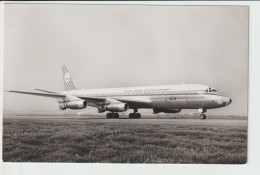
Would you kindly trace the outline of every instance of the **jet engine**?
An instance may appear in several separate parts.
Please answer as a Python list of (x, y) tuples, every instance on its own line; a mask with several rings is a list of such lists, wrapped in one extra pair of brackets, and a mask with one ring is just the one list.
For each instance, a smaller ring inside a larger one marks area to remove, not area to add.
[(87, 107), (87, 101), (83, 100), (74, 100), (72, 101), (68, 101), (60, 103), (59, 104), (59, 108), (62, 110), (64, 110), (68, 108), (71, 109), (83, 109)]
[(166, 113), (178, 113), (182, 110), (180, 109), (160, 109), (154, 108), (153, 110), (154, 114), (157, 114), (161, 112)]
[(114, 112), (123, 112), (127, 110), (128, 110), (129, 107), (128, 104), (124, 103), (119, 103), (115, 104), (101, 105), (98, 107), (98, 112), (102, 113), (103, 112), (107, 111)]

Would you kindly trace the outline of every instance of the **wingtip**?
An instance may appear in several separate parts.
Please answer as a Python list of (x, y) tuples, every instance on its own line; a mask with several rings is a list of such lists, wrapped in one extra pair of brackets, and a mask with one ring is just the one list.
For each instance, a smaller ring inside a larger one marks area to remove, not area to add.
[(12, 90), (4, 90), (4, 92), (12, 92)]

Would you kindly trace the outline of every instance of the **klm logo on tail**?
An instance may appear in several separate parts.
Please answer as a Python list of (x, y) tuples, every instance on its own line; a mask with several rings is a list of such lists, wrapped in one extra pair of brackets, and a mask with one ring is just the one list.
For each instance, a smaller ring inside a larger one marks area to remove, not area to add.
[(64, 87), (65, 91), (80, 90), (80, 89), (75, 83), (73, 80), (73, 79), (69, 71), (69, 70), (66, 65), (62, 65), (62, 72), (64, 83)]
[(67, 84), (69, 82), (71, 78), (69, 73), (65, 73), (64, 76), (64, 80)]

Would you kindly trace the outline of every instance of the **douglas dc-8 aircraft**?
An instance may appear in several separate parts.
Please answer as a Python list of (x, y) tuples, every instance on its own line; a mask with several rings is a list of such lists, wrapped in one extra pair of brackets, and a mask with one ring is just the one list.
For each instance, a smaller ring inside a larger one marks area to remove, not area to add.
[(129, 113), (129, 118), (141, 118), (141, 114), (137, 112), (139, 108), (149, 108), (153, 109), (154, 114), (161, 113), (177, 113), (184, 109), (198, 109), (200, 115), (200, 119), (206, 119), (205, 112), (209, 109), (218, 108), (226, 106), (232, 102), (231, 98), (219, 95), (216, 89), (209, 86), (193, 84), (167, 85), (159, 86), (130, 87), (122, 88), (96, 89), (80, 89), (75, 83), (66, 65), (62, 65), (62, 69), (65, 91), (59, 93), (38, 89), (34, 89), (40, 92), (31, 92), (10, 90), (9, 92), (19, 93), (33, 95), (55, 98), (57, 99), (60, 110), (71, 109), (85, 109), (88, 105), (97, 108), (99, 113), (109, 111), (106, 116), (108, 118), (119, 118), (119, 114), (116, 112), (123, 112), (133, 108), (133, 113)]

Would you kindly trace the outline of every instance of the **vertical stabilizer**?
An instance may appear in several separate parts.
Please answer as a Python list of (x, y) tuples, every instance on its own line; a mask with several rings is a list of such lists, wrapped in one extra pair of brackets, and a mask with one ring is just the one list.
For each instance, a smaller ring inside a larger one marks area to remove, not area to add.
[(62, 72), (64, 84), (64, 87), (65, 91), (80, 90), (80, 88), (76, 85), (70, 72), (67, 66), (66, 65), (62, 65)]

